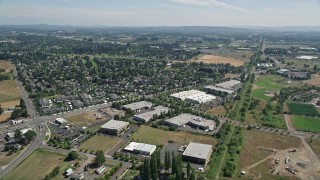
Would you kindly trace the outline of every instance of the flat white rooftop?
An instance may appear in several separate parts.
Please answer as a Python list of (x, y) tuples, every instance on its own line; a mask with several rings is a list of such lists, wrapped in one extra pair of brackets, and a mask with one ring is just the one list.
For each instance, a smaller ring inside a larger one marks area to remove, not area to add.
[(171, 124), (173, 124), (179, 126), (186, 125), (184, 124), (190, 123), (194, 125), (205, 127), (209, 127), (207, 128), (212, 129), (215, 127), (215, 122), (212, 120), (208, 120), (201, 117), (190, 114), (181, 114), (179, 115), (166, 120), (165, 121)]
[(137, 102), (125, 105), (123, 107), (127, 109), (131, 109), (135, 111), (136, 110), (142, 109), (145, 108), (150, 108), (154, 105), (150, 102), (144, 101), (139, 101), (141, 102)]
[(182, 155), (185, 156), (193, 157), (201, 159), (207, 159), (208, 156), (212, 149), (212, 145), (198, 143), (192, 142), (190, 142), (190, 143), (186, 149), (183, 153)]
[(188, 97), (193, 95), (200, 94), (206, 94), (206, 93), (201, 91), (195, 90), (191, 90), (187, 91), (183, 91), (178, 93), (172, 94), (169, 96), (177, 98), (183, 101)]
[(163, 112), (167, 113), (169, 110), (169, 108), (162, 106), (159, 106), (155, 107), (153, 111), (146, 112), (141, 114), (136, 115), (133, 117), (137, 117), (137, 118), (145, 120), (147, 122), (151, 119), (152, 119), (154, 115), (159, 115)]
[(229, 89), (237, 85), (241, 84), (241, 82), (237, 80), (231, 80), (224, 82), (223, 82), (215, 85), (218, 87), (225, 88), (225, 89)]
[(100, 127), (103, 129), (114, 129), (116, 130), (121, 129), (129, 125), (129, 122), (119, 121), (115, 120), (111, 120), (109, 121)]
[(124, 149), (124, 150), (134, 152), (132, 151), (137, 151), (148, 152), (153, 153), (156, 148), (156, 145), (147, 144), (143, 143), (131, 142), (131, 143), (127, 145)]
[(218, 87), (216, 86), (210, 85), (205, 87), (207, 89), (208, 89), (221, 92), (227, 92), (225, 93), (231, 94), (235, 92), (232, 90), (227, 89)]
[(197, 94), (186, 97), (186, 100), (189, 100), (194, 101), (198, 103), (205, 103), (216, 99), (216, 97), (215, 96), (203, 93), (198, 93), (200, 94)]

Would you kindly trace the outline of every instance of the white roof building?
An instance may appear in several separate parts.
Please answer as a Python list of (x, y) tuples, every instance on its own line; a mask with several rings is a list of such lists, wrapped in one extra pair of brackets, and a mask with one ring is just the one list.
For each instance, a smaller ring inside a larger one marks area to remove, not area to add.
[(198, 93), (200, 94), (197, 94), (186, 97), (186, 101), (188, 101), (194, 103), (200, 104), (204, 103), (209, 102), (216, 99), (216, 97), (215, 96), (203, 93)]
[(206, 165), (210, 158), (212, 151), (212, 145), (190, 142), (190, 143), (185, 150), (182, 155), (183, 159), (189, 161)]
[(155, 107), (153, 111), (146, 112), (141, 114), (135, 115), (134, 118), (135, 120), (140, 121), (145, 123), (150, 121), (153, 117), (155, 115), (159, 115), (164, 112), (165, 113), (167, 113), (169, 110), (169, 108), (162, 106), (159, 106)]
[(236, 80), (228, 80), (230, 81), (223, 82), (215, 85), (215, 86), (226, 89), (233, 90), (235, 86), (240, 85), (241, 83), (240, 81)]
[(232, 90), (226, 89), (211, 85), (207, 86), (204, 88), (215, 91), (224, 92), (230, 94), (234, 93), (236, 91)]
[(181, 114), (179, 115), (174, 117), (166, 120), (164, 121), (168, 124), (176, 127), (180, 127), (187, 124), (203, 129), (207, 129), (211, 130), (215, 129), (216, 125), (216, 123), (212, 120), (208, 120), (201, 117), (190, 114)]
[(100, 127), (100, 130), (110, 134), (117, 134), (124, 130), (129, 124), (129, 122), (113, 120), (111, 120), (109, 121)]
[(149, 109), (151, 109), (153, 105), (151, 102), (143, 101), (139, 101), (141, 102), (137, 102), (129, 104), (123, 106), (124, 109), (130, 109), (134, 111), (135, 111), (146, 108)]
[(156, 145), (145, 144), (143, 143), (132, 142), (123, 149), (126, 151), (127, 151), (136, 153), (144, 155), (151, 155), (156, 149)]
[(61, 124), (69, 122), (65, 119), (63, 118), (56, 118), (55, 122), (61, 125)]
[(191, 90), (187, 91), (183, 91), (178, 93), (172, 94), (169, 96), (174, 97), (183, 101), (188, 97), (191, 96), (198, 94), (206, 94), (206, 93), (201, 91), (195, 90)]

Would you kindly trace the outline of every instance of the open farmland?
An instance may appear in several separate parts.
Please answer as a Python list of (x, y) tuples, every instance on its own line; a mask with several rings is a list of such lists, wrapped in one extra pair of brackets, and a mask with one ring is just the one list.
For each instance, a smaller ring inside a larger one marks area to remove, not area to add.
[(239, 67), (244, 65), (244, 61), (233, 58), (220, 56), (216, 55), (202, 55), (198, 57), (197, 60), (192, 60), (187, 62), (201, 62), (209, 64), (231, 64), (233, 66)]
[(214, 137), (201, 135), (198, 135), (187, 132), (181, 131), (167, 131), (160, 129), (154, 128), (147, 126), (141, 126), (141, 127), (137, 132), (133, 134), (132, 139), (134, 141), (152, 144), (157, 145), (163, 145), (167, 144), (169, 140), (171, 140), (178, 144), (183, 145), (187, 145), (190, 141), (195, 142), (214, 145), (218, 142), (217, 141)]
[[(67, 163), (64, 162), (65, 156), (57, 153), (52, 152), (48, 150), (43, 149), (39, 149), (35, 151), (26, 159), (14, 169), (7, 174), (4, 178), (6, 180), (12, 180), (39, 179), (43, 179), (47, 174), (51, 173), (53, 169), (57, 166), (60, 166), (61, 168), (67, 166)], [(62, 169), (60, 173), (62, 174)]]
[(318, 112), (314, 105), (310, 104), (294, 103), (288, 103), (288, 106), (290, 113), (300, 115), (317, 116), (320, 114)]
[(120, 143), (121, 139), (122, 138), (114, 137), (109, 137), (101, 135), (95, 135), (83, 143), (80, 147), (80, 149), (85, 150), (96, 152), (97, 150), (101, 150), (105, 152), (109, 150), (113, 147), (119, 143)]
[(290, 148), (298, 148), (302, 144), (298, 138), (291, 137), (278, 135), (259, 131), (254, 130), (244, 131), (244, 140), (241, 151), (239, 161), (239, 170), (246, 170), (247, 174), (242, 178), (247, 179), (274, 179), (277, 177), (270, 173), (270, 167), (266, 168), (263, 164), (264, 162), (267, 163), (267, 157), (273, 155), (272, 148), (278, 151), (283, 150)]
[(254, 86), (252, 92), (252, 97), (257, 99), (266, 101), (272, 98), (275, 92), (279, 90), (283, 87), (284, 87), (284, 80), (280, 77), (269, 75), (265, 76), (260, 76), (256, 78)]
[(292, 116), (292, 121), (294, 128), (298, 130), (311, 131), (320, 132), (320, 118), (310, 117), (305, 116), (301, 116), (295, 115), (297, 116)]

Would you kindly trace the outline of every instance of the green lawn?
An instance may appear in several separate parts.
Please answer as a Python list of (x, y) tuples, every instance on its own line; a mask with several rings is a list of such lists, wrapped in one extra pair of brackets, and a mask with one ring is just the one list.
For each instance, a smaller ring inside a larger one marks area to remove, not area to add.
[(299, 115), (301, 115), (316, 116), (320, 114), (318, 112), (314, 105), (310, 104), (294, 103), (288, 103), (288, 107), (290, 112), (291, 113)]
[(110, 137), (102, 135), (95, 135), (89, 139), (80, 146), (80, 149), (91, 151), (97, 152), (96, 151), (98, 150), (107, 151), (116, 145), (121, 141), (121, 138), (117, 137)]
[(269, 75), (265, 75), (267, 76), (259, 76), (255, 82), (255, 86), (257, 86), (257, 89), (254, 89), (252, 92), (251, 97), (261, 100), (266, 101), (272, 98), (270, 97), (272, 96), (267, 96), (266, 93), (266, 91), (270, 91), (272, 92), (280, 90), (283, 86), (284, 88), (284, 84), (282, 84), (279, 82), (283, 79), (280, 77)]
[(47, 174), (51, 173), (53, 169), (57, 166), (60, 166), (61, 171), (59, 175), (57, 176), (61, 176), (65, 167), (67, 166), (67, 164), (64, 160), (65, 156), (48, 150), (42, 149), (37, 149), (20, 164), (14, 169), (10, 172), (3, 178), (6, 180), (14, 180), (39, 179), (43, 179)]
[(310, 117), (305, 116), (301, 116), (295, 115), (297, 116), (292, 116), (292, 119), (293, 125), (296, 129), (301, 130), (313, 131), (320, 132), (320, 118)]

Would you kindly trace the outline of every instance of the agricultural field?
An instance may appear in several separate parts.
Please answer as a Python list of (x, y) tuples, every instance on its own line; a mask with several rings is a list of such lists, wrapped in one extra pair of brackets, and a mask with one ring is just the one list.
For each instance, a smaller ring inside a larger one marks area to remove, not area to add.
[(238, 67), (243, 66), (245, 62), (244, 61), (233, 58), (220, 56), (218, 55), (201, 55), (195, 60), (187, 61), (190, 62), (202, 62), (208, 64), (231, 64), (233, 66)]
[(121, 139), (121, 138), (116, 137), (112, 137), (112, 138), (107, 136), (101, 135), (95, 135), (83, 143), (80, 147), (80, 149), (85, 150), (96, 152), (97, 150), (101, 150), (105, 152), (109, 150), (113, 147), (120, 143)]
[(131, 139), (134, 141), (152, 144), (157, 145), (163, 145), (167, 144), (169, 140), (175, 141), (174, 142), (174, 143), (182, 145), (187, 145), (190, 141), (201, 143), (216, 145), (217, 141), (214, 137), (201, 135), (192, 134), (192, 133), (181, 131), (166, 131), (161, 129), (149, 127), (150, 126), (141, 126), (139, 130), (133, 134)]
[(300, 115), (317, 116), (320, 114), (318, 112), (314, 105), (310, 104), (295, 103), (291, 102), (292, 103), (288, 103), (288, 106), (290, 113)]
[(101, 113), (95, 112), (87, 112), (85, 113), (69, 117), (66, 118), (69, 122), (75, 124), (79, 126), (87, 126), (100, 121), (106, 120), (106, 119)]
[(239, 170), (246, 170), (247, 174), (242, 179), (257, 179), (255, 178), (264, 179), (275, 179), (278, 178), (270, 173), (270, 166), (266, 158), (273, 155), (272, 149), (276, 149), (277, 151), (284, 150), (290, 148), (299, 148), (302, 144), (298, 138), (273, 134), (259, 131), (255, 130), (248, 130), (244, 132), (244, 139), (240, 155), (239, 162), (238, 167), (239, 165)]
[(252, 92), (251, 97), (254, 98), (265, 101), (267, 101), (273, 97), (275, 92), (281, 89), (286, 83), (286, 82), (283, 78), (271, 75), (265, 75), (257, 77), (256, 78)]
[(214, 115), (225, 116), (226, 114), (226, 108), (225, 110), (224, 106), (220, 105), (211, 109), (208, 109), (207, 112), (213, 114)]
[(295, 129), (299, 130), (308, 131), (320, 132), (320, 118), (311, 117), (305, 116), (293, 115), (295, 116), (291, 116), (292, 123)]
[(20, 164), (14, 169), (7, 174), (4, 178), (6, 180), (12, 180), (39, 179), (43, 179), (47, 174), (51, 173), (53, 169), (57, 166), (61, 167), (60, 174), (62, 174), (64, 169), (68, 166), (68, 163), (64, 161), (65, 157), (65, 156), (48, 150), (42, 149), (37, 149)]

